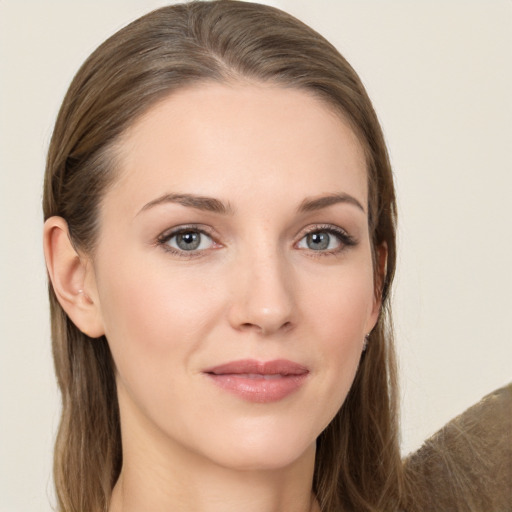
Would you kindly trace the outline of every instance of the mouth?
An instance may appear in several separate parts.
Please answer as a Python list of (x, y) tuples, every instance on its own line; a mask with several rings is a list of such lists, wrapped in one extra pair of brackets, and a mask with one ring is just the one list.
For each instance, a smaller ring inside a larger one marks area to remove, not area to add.
[(245, 360), (234, 361), (207, 369), (202, 371), (212, 382), (222, 389), (236, 395), (244, 400), (259, 403), (265, 403), (279, 401), (299, 390), (307, 378), (309, 371), (305, 366), (288, 360), (282, 360), (265, 361)]

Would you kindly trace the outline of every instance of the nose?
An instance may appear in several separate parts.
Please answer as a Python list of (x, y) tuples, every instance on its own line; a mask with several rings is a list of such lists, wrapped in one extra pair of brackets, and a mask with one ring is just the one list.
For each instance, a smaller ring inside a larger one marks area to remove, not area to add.
[(275, 252), (266, 254), (254, 254), (249, 257), (237, 262), (235, 271), (232, 275), (233, 292), (228, 315), (231, 326), (238, 331), (247, 331), (266, 336), (279, 332), (284, 332), (290, 330), (296, 322), (296, 306), (294, 296), (294, 287), (293, 270)]

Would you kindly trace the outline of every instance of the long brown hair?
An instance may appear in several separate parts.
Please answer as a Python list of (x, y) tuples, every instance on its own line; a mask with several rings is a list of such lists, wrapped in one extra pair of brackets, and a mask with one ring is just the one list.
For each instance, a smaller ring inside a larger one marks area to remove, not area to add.
[[(355, 510), (359, 511), (396, 510), (402, 501), (402, 473), (398, 440), (397, 384), (388, 294), (395, 268), (395, 201), (392, 174), (382, 132), (370, 101), (357, 74), (332, 45), (306, 25), (280, 10), (258, 4), (225, 0), (166, 6), (138, 19), (105, 41), (85, 62), (73, 80), (60, 109), (48, 153), (43, 202), (45, 219), (55, 215), (66, 219), (74, 247), (93, 255), (98, 228), (98, 205), (116, 174), (115, 146), (121, 135), (139, 116), (166, 95), (196, 82), (248, 80), (307, 90), (325, 101), (349, 122), (366, 150), (369, 193), (369, 222), (375, 263), (381, 246), (387, 245), (387, 261), (384, 279), (376, 278), (376, 293), (382, 296), (382, 310), (346, 401), (332, 422), (318, 438), (313, 487), (323, 511)], [(55, 447), (54, 476), (60, 510), (67, 512), (98, 512), (108, 510), (111, 492), (122, 467), (120, 424), (113, 363), (106, 338), (90, 339), (75, 327), (59, 304), (51, 286), (49, 287), (54, 361), (63, 402), (62, 415)]]

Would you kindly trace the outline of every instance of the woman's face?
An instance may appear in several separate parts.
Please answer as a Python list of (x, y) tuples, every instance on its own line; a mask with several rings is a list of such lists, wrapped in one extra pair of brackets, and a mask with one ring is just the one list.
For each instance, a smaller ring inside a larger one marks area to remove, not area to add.
[(133, 437), (143, 448), (164, 453), (192, 454), (224, 466), (243, 469), (282, 467), (313, 451), (315, 440), (341, 407), (358, 367), (364, 336), (376, 323), (379, 305), (374, 298), (374, 280), (367, 217), (367, 179), (363, 151), (353, 131), (327, 105), (303, 91), (262, 85), (202, 85), (176, 92), (151, 109), (127, 131), (120, 146), (118, 181), (106, 194), (100, 212), (100, 236), (92, 265), (91, 292), (115, 361), (124, 441)]

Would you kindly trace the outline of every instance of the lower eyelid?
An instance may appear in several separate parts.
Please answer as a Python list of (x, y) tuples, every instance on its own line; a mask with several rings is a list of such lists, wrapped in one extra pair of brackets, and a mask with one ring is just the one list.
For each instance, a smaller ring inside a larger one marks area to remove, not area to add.
[[(212, 234), (207, 230), (201, 227), (184, 225), (165, 232), (157, 238), (156, 243), (166, 251), (182, 257), (189, 258), (204, 256), (210, 249), (220, 248), (223, 244), (218, 243)], [(306, 247), (301, 247), (300, 250), (306, 250), (317, 255), (330, 255), (341, 252), (346, 249), (357, 244), (357, 240), (343, 229), (330, 225), (323, 226), (315, 226), (303, 233), (300, 239), (293, 245), (297, 245), (310, 234), (324, 232), (336, 238), (337, 243), (337, 247), (329, 249), (321, 249), (317, 250)], [(202, 249), (195, 249), (187, 250), (169, 245), (169, 241), (180, 234), (179, 233), (196, 232), (210, 239), (209, 246)]]
[[(212, 234), (211, 234), (205, 229), (201, 227), (191, 225), (191, 226), (184, 225), (166, 231), (157, 237), (156, 244), (161, 247), (166, 251), (180, 256), (189, 257), (199, 256), (212, 247), (219, 246)], [(200, 249), (184, 250), (169, 244), (172, 239), (183, 233), (187, 233), (188, 232), (194, 232), (199, 233), (202, 237), (206, 237), (212, 242), (208, 242), (211, 247)]]

